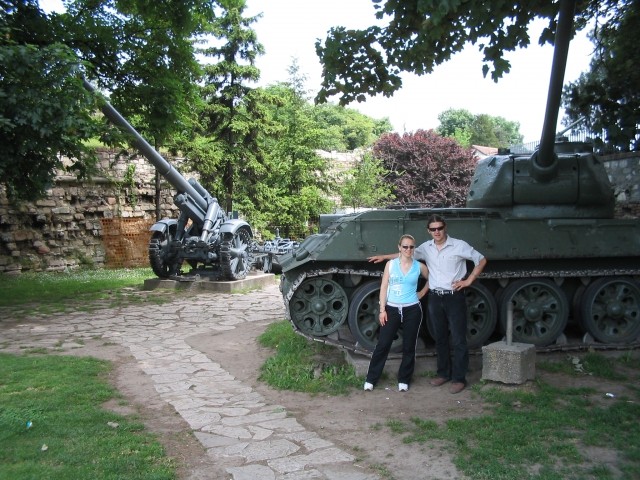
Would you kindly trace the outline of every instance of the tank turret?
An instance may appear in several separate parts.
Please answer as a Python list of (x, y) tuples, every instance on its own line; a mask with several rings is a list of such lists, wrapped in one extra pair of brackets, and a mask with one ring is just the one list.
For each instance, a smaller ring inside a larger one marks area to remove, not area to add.
[(531, 155), (500, 155), (487, 158), (479, 162), (473, 178), (467, 200), (468, 207), (497, 209), (504, 217), (535, 218), (560, 217), (569, 218), (613, 218), (615, 200), (612, 188), (603, 165), (595, 156), (590, 145), (584, 143), (556, 142), (556, 127), (572, 27), (575, 1), (563, 1), (560, 6), (558, 25), (556, 33), (553, 63), (550, 80), (543, 128), (539, 148)]

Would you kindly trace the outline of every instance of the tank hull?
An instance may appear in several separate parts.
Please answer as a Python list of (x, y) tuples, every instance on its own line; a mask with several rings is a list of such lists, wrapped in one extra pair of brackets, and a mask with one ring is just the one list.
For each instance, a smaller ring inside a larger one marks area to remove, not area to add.
[(296, 251), (280, 258), (282, 269), (281, 288), (289, 317), (295, 329), (305, 336), (364, 353), (371, 352), (377, 341), (377, 300), (384, 263), (375, 264), (368, 261), (367, 257), (396, 252), (398, 238), (404, 234), (412, 234), (418, 243), (427, 240), (426, 221), (434, 212), (446, 218), (449, 236), (466, 240), (489, 259), (481, 277), (466, 291), (468, 310), (468, 340), (470, 348), (478, 348), (505, 331), (507, 304), (514, 305), (514, 341), (545, 347), (565, 342), (567, 325), (578, 325), (584, 334), (580, 342), (623, 345), (637, 342), (640, 331), (640, 219), (544, 218), (504, 218), (499, 211), (474, 208), (452, 209), (376, 210), (342, 217), (336, 220), (322, 233), (308, 237)]

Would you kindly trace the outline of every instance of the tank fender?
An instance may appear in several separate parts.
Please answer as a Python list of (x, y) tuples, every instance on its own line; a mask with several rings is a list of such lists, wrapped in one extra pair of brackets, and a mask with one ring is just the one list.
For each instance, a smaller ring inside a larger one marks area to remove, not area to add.
[(154, 224), (150, 227), (150, 231), (164, 233), (171, 227), (176, 225), (177, 224), (177, 220), (173, 219), (162, 219)]
[(220, 230), (220, 234), (230, 233), (234, 234), (241, 228), (246, 227), (249, 231), (253, 238), (253, 233), (251, 228), (249, 224), (245, 221), (240, 219), (231, 219), (226, 221), (221, 225)]

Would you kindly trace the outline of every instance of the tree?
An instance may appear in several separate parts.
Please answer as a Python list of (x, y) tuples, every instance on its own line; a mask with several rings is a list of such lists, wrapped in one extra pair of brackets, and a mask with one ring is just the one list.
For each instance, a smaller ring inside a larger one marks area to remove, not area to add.
[(471, 130), (475, 117), (471, 112), (465, 109), (454, 109), (452, 108), (440, 113), (438, 117), (439, 124), (435, 132), (442, 136), (453, 137), (457, 131), (462, 131)]
[[(548, 19), (548, 25), (542, 32), (538, 40), (540, 44), (553, 43), (559, 2), (537, 0), (533, 2), (472, 2), (432, 0), (374, 0), (377, 18), (383, 26), (375, 25), (362, 30), (348, 30), (343, 27), (333, 27), (324, 42), (316, 41), (316, 50), (323, 67), (323, 84), (315, 100), (322, 102), (333, 96), (339, 96), (340, 104), (366, 100), (366, 96), (380, 94), (390, 96), (402, 86), (401, 72), (410, 72), (420, 75), (427, 74), (459, 52), (469, 43), (477, 46), (484, 56), (482, 68), (485, 76), (489, 73), (495, 82), (510, 70), (510, 62), (505, 59), (505, 53), (530, 45), (529, 24), (536, 18)], [(574, 26), (577, 30), (584, 28), (589, 19), (604, 12), (622, 11), (638, 3), (633, 0), (583, 0), (577, 2)]]
[(520, 144), (523, 142), (523, 136), (520, 132), (520, 123), (516, 121), (509, 121), (502, 117), (498, 116), (497, 117), (491, 116), (491, 118), (495, 135), (498, 141), (496, 145), (491, 145), (497, 147), (507, 147), (511, 145)]
[(367, 116), (354, 109), (329, 103), (317, 105), (312, 110), (313, 115), (317, 122), (328, 128), (327, 143), (320, 148), (330, 151), (334, 150), (343, 151), (370, 147), (381, 134), (392, 131), (392, 126), (389, 119), (385, 118), (377, 120)]
[[(64, 168), (59, 154), (76, 160), (65, 168), (83, 178), (94, 169), (97, 158), (91, 149), (82, 142), (91, 138), (98, 130), (98, 123), (90, 116), (95, 107), (95, 100), (84, 89), (81, 82), (74, 73), (77, 66), (77, 60), (72, 52), (60, 45), (45, 46), (40, 48), (30, 45), (13, 45), (0, 47), (0, 151), (0, 178), (6, 189), (8, 198), (14, 201), (37, 199), (53, 182), (57, 169)], [(32, 94), (37, 91), (42, 93), (37, 97)]]
[(329, 166), (326, 160), (318, 155), (317, 151), (324, 141), (328, 130), (314, 120), (311, 104), (286, 82), (266, 87), (268, 93), (278, 98), (278, 102), (271, 105), (268, 118), (279, 126), (273, 135), (265, 136), (262, 146), (268, 167), (266, 176), (262, 181), (261, 189), (266, 190), (269, 185), (269, 202), (264, 206), (269, 215), (269, 225), (279, 226), (284, 237), (300, 237), (308, 234), (308, 220), (334, 209), (329, 196), (334, 181), (328, 175)]
[(441, 124), (435, 129), (438, 134), (456, 139), (462, 146), (481, 145), (499, 148), (521, 143), (523, 138), (519, 131), (520, 126), (518, 122), (509, 121), (501, 117), (496, 117), (484, 114), (475, 115), (465, 109), (448, 109), (437, 116)]
[(366, 207), (370, 208), (379, 207), (394, 200), (390, 185), (385, 180), (385, 176), (387, 172), (384, 168), (380, 159), (376, 159), (369, 153), (365, 153), (356, 163), (354, 167), (341, 174), (339, 191), (342, 205), (348, 205), (355, 211), (360, 208)]
[(252, 111), (250, 107), (258, 104), (250, 101), (244, 102), (250, 95), (253, 89), (247, 83), (258, 81), (260, 73), (255, 64), (256, 58), (264, 53), (264, 48), (257, 40), (256, 32), (249, 27), (260, 17), (243, 17), (246, 6), (245, 0), (220, 0), (221, 13), (213, 23), (211, 32), (217, 42), (201, 50), (202, 54), (217, 61), (205, 65), (202, 94), (206, 103), (202, 115), (201, 123), (203, 130), (202, 135), (210, 139), (210, 151), (206, 156), (190, 159), (191, 163), (201, 173), (204, 184), (224, 199), (220, 202), (227, 211), (233, 210), (236, 197), (234, 189), (240, 173), (238, 169), (249, 170), (254, 169), (259, 162), (261, 153), (257, 145), (256, 122), (260, 113)]
[(597, 28), (592, 36), (595, 44), (599, 45), (591, 62), (589, 71), (582, 74), (578, 80), (566, 86), (564, 90), (564, 106), (566, 110), (566, 125), (584, 118), (584, 124), (589, 132), (605, 132), (605, 138), (596, 138), (597, 146), (619, 151), (640, 150), (640, 72), (638, 68), (640, 61), (640, 51), (637, 46), (638, 31), (640, 31), (640, 10), (636, 1), (631, 8), (619, 11)]
[(383, 135), (374, 146), (373, 153), (375, 157), (382, 160), (384, 168), (390, 172), (387, 177), (393, 187), (393, 192), (400, 204), (424, 204), (434, 207), (464, 207), (468, 189), (476, 163), (472, 151), (463, 148), (451, 138), (442, 137), (433, 131), (418, 130), (414, 133), (406, 133), (401, 136), (396, 133)]
[[(87, 118), (95, 109), (94, 101), (83, 87), (80, 73), (97, 82), (111, 93), (111, 101), (140, 130), (158, 146), (187, 124), (188, 105), (193, 99), (193, 80), (197, 70), (192, 40), (201, 34), (210, 19), (212, 0), (191, 0), (187, 2), (133, 0), (125, 2), (110, 0), (77, 0), (66, 2), (67, 12), (60, 14), (45, 15), (34, 0), (5, 0), (0, 18), (2, 68), (9, 72), (0, 78), (3, 90), (19, 92), (20, 97), (7, 98), (2, 110), (3, 138), (11, 139), (12, 145), (2, 160), (15, 169), (15, 176), (1, 176), (9, 192), (26, 192), (33, 199), (43, 194), (46, 182), (37, 180), (44, 174), (50, 181), (59, 165), (58, 152), (71, 157), (73, 169), (81, 175), (88, 173), (92, 165), (92, 154), (83, 146), (89, 135), (97, 136), (98, 130), (92, 127), (88, 130)], [(28, 189), (13, 181), (20, 178), (34, 187)], [(31, 115), (29, 132), (23, 127), (27, 115)], [(29, 110), (17, 111), (11, 105), (29, 106)], [(102, 138), (106, 141), (118, 141), (111, 136)]]
[(470, 141), (472, 145), (481, 145), (498, 147), (498, 139), (494, 130), (494, 125), (490, 116), (485, 114), (476, 115), (472, 124)]

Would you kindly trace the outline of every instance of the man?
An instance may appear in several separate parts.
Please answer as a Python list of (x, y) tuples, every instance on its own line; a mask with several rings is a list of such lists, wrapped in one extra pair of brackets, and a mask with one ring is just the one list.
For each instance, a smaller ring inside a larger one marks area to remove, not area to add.
[[(415, 250), (414, 257), (418, 260), (424, 260), (429, 271), (428, 313), (436, 343), (437, 365), (437, 377), (430, 382), (434, 386), (440, 386), (451, 380), (449, 391), (453, 394), (461, 392), (466, 386), (466, 376), (468, 369), (469, 357), (466, 339), (467, 327), (466, 301), (463, 290), (474, 282), (483, 270), (487, 262), (486, 258), (465, 241), (448, 236), (444, 218), (438, 215), (432, 215), (427, 222), (427, 229), (433, 239), (423, 243)], [(371, 256), (368, 260), (376, 263), (395, 257), (395, 254)], [(474, 262), (474, 270), (466, 277), (467, 270), (466, 265), (467, 260)], [(450, 349), (453, 349), (453, 361), (451, 360)], [(448, 338), (451, 334), (451, 344)]]

